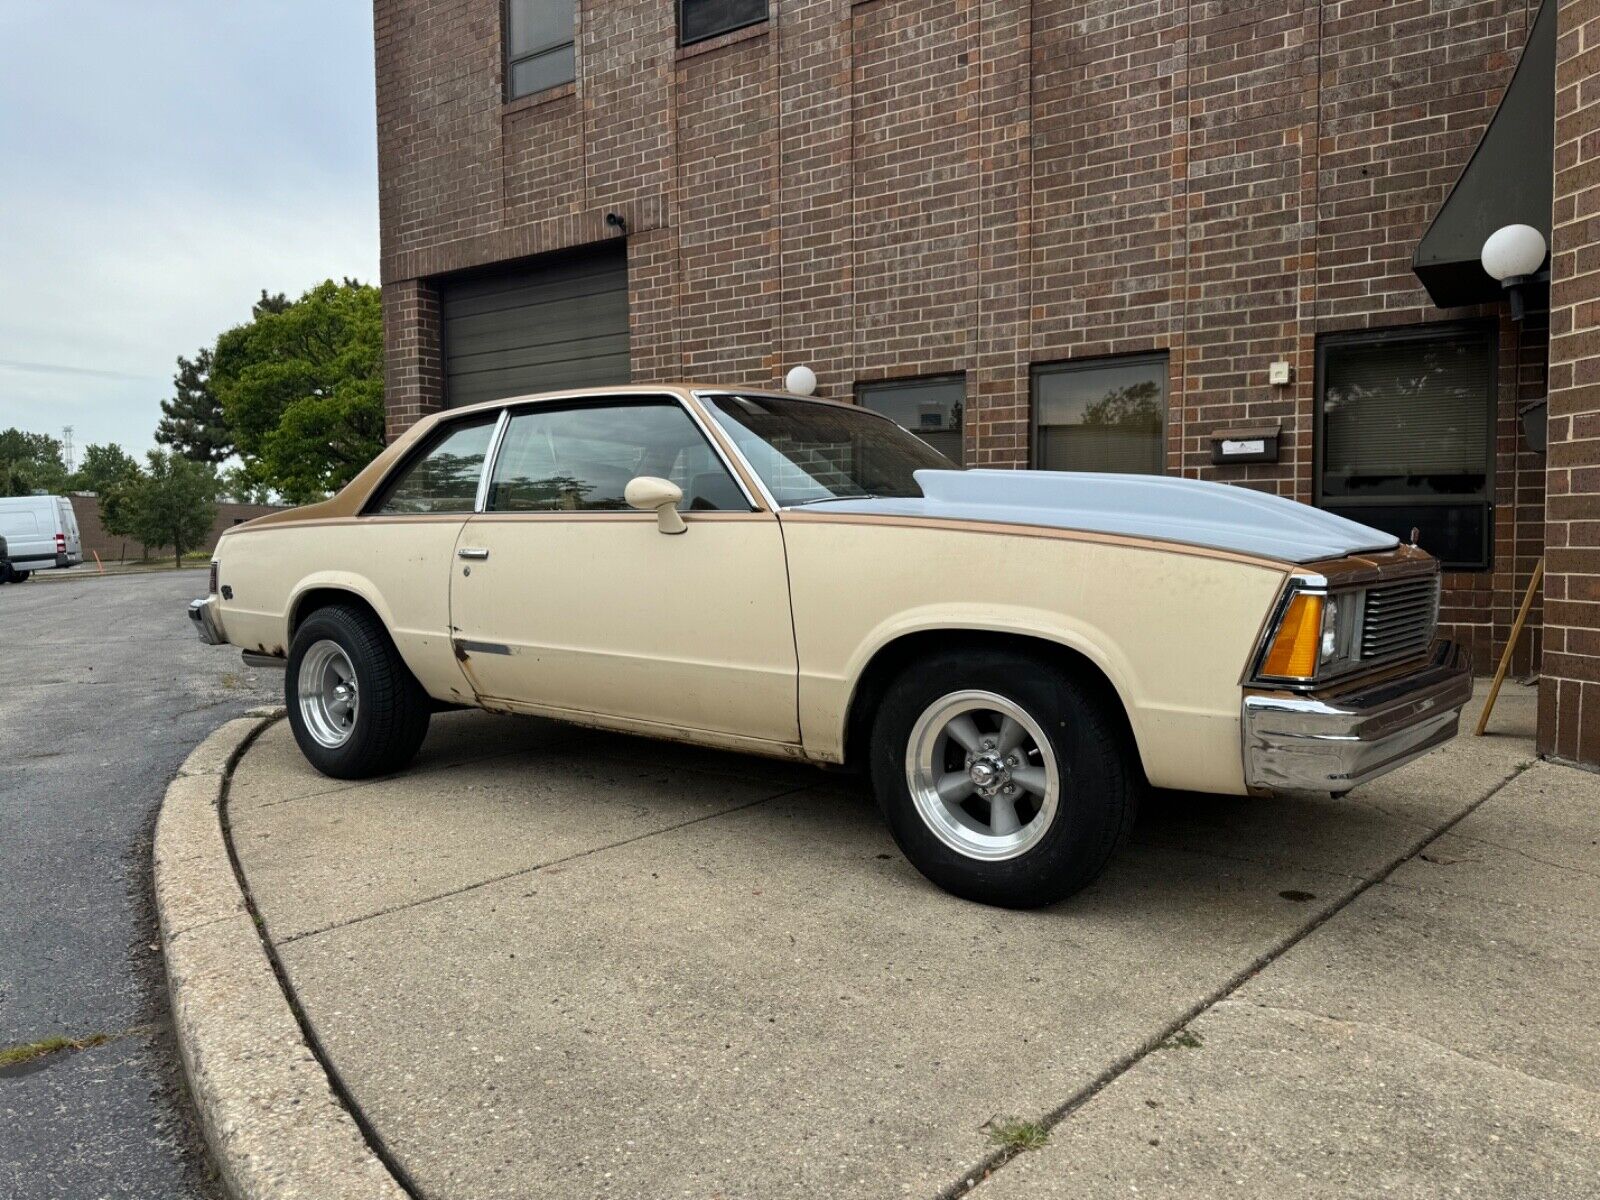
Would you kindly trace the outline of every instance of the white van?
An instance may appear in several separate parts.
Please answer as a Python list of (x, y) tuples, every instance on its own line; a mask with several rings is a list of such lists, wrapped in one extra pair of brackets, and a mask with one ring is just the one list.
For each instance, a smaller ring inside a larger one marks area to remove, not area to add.
[(70, 500), (59, 496), (36, 495), (15, 497), (0, 497), (0, 538), (5, 542), (5, 558), (0, 561), (0, 583), (22, 582), (35, 570), (71, 567), (82, 561), (80, 533)]

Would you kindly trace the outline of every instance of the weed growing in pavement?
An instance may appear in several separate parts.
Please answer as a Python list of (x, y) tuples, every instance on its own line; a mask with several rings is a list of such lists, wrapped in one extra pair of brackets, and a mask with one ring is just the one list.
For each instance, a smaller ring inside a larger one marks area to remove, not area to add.
[(987, 1126), (988, 1141), (993, 1145), (1013, 1153), (1040, 1149), (1049, 1141), (1049, 1131), (1042, 1123), (1013, 1117), (991, 1119)]
[(61, 1036), (53, 1036), (31, 1043), (0, 1049), (0, 1069), (27, 1063), (46, 1056), (66, 1051), (77, 1051), (104, 1044), (110, 1040), (110, 1036), (101, 1032), (81, 1038), (72, 1038)]

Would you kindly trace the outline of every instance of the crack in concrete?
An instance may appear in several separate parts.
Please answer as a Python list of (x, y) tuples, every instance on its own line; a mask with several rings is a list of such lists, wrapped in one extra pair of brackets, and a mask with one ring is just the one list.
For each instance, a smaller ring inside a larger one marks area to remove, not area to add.
[[(1539, 760), (1532, 759), (1516, 763), (1509, 772), (1452, 816), (1413, 843), (1382, 870), (1358, 884), (1233, 975), (1227, 982), (1194, 1004), (1131, 1051), (1119, 1057), (1087, 1084), (1039, 1119), (1046, 1131), (1054, 1129), (1186, 1026), (1224, 1000), (1345, 909), (1367, 891), (1386, 880), (1394, 871), (1439, 839)], [(936, 1192), (933, 1200), (956, 1200), (970, 1193), (1020, 1152), (1003, 1148), (984, 1157), (957, 1179)]]
[[(535, 874), (540, 871), (733, 814), (810, 790), (810, 787), (800, 787), (759, 798), (614, 841), (504, 873), (470, 884), (396, 905), (283, 938), (275, 945), (284, 946), (309, 938), (475, 891), (491, 885), (524, 876)], [(230, 852), (232, 847), (230, 830), (229, 835)]]
[(1318, 1022), (1355, 1030), (1369, 1030), (1403, 1041), (1430, 1046), (1449, 1057), (1522, 1078), (1539, 1085), (1600, 1099), (1600, 1089), (1549, 1078), (1514, 1065), (1475, 1055), (1423, 1034), (1384, 1023), (1334, 1015), (1296, 1005), (1270, 1004), (1253, 1000), (1229, 997), (1218, 1002), (1213, 1010), (1221, 1012), (1231, 1008), (1256, 1010), (1302, 1017)]
[(1591, 871), (1575, 865), (1545, 858), (1520, 848), (1470, 834), (1454, 833), (1453, 838), (1479, 845), (1494, 848), (1560, 871), (1577, 875), (1587, 878), (1600, 878), (1600, 872)]

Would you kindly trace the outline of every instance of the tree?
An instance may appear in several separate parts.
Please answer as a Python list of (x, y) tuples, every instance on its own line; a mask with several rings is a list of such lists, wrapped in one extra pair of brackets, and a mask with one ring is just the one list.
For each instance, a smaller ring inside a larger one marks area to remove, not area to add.
[(70, 480), (70, 487), (76, 491), (93, 493), (101, 497), (131, 476), (139, 474), (138, 462), (115, 444), (90, 444), (84, 448), (82, 461)]
[[(97, 493), (100, 521), (108, 533), (123, 540), (123, 552), (128, 539), (139, 540), (135, 517), (136, 498), (144, 481), (143, 471), (135, 461), (131, 472), (112, 482)], [(141, 544), (142, 558), (148, 557), (148, 547)]]
[(272, 504), (272, 491), (269, 487), (253, 478), (247, 468), (240, 465), (224, 469), (220, 474), (221, 494), (237, 503), (244, 504)]
[(346, 278), (342, 283), (324, 282), (292, 302), (263, 292), (249, 323), (227, 331), (218, 339), (208, 377), (251, 485), (268, 488), (297, 503), (320, 498), (351, 480), (383, 447), (382, 322), (379, 290)]
[(113, 504), (118, 522), (125, 518), (131, 535), (147, 546), (172, 546), (176, 565), (181, 566), (185, 554), (205, 544), (214, 521), (219, 483), (214, 468), (171, 452), (150, 450), (147, 469), (129, 482)]
[(64, 492), (68, 485), (68, 476), (61, 441), (47, 435), (30, 433), (14, 428), (0, 431), (0, 496), (30, 495), (38, 492), (55, 493)]
[(1124, 426), (1158, 433), (1164, 426), (1166, 415), (1159, 384), (1147, 380), (1112, 390), (1085, 408), (1082, 420), (1083, 425)]
[(185, 457), (198, 462), (216, 464), (228, 458), (234, 451), (233, 440), (228, 430), (221, 405), (210, 383), (212, 351), (203, 347), (192, 360), (178, 355), (173, 398), (161, 401), (162, 417), (153, 436), (159, 444), (170, 446)]

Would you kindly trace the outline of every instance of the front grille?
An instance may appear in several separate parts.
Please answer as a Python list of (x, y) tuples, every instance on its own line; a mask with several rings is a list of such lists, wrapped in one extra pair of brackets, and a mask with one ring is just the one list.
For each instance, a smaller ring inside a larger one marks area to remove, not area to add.
[(1425, 650), (1432, 642), (1437, 627), (1440, 578), (1436, 575), (1375, 586), (1366, 591), (1360, 642), (1361, 661), (1395, 658)]

